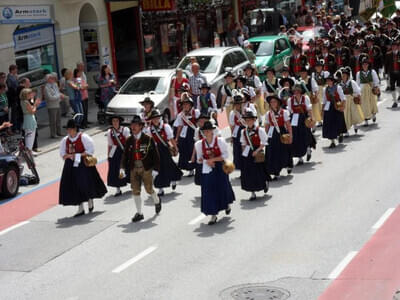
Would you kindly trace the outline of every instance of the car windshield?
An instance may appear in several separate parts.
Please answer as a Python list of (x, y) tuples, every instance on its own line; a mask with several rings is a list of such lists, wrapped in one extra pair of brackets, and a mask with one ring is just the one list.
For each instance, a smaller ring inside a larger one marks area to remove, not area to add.
[(274, 45), (273, 41), (263, 41), (261, 42), (252, 42), (253, 48), (253, 52), (254, 52), (256, 56), (269, 56), (273, 55), (273, 45)]
[(128, 80), (120, 89), (120, 94), (137, 95), (143, 94), (148, 92), (153, 91), (157, 94), (161, 94), (165, 93), (167, 86), (165, 77), (133, 77)]
[[(200, 72), (203, 73), (216, 73), (220, 62), (220, 56), (195, 56), (200, 66)], [(188, 56), (184, 58), (184, 59), (178, 66), (178, 68), (185, 69), (183, 70), (191, 71), (190, 57)]]

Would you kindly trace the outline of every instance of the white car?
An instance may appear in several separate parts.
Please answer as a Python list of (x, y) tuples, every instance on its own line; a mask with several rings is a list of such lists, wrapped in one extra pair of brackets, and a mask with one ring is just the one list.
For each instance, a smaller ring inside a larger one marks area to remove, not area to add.
[(145, 97), (145, 93), (154, 92), (150, 97), (154, 102), (156, 107), (163, 115), (164, 119), (170, 120), (171, 113), (169, 106), (169, 96), (171, 81), (175, 74), (175, 69), (160, 69), (158, 70), (150, 70), (136, 73), (127, 80), (108, 104), (106, 112), (107, 117), (110, 117), (114, 115), (120, 116), (124, 119), (124, 123), (129, 123), (134, 115), (139, 115), (142, 110), (142, 106), (140, 103)]
[(208, 47), (196, 49), (190, 52), (182, 59), (177, 68), (180, 68), (187, 72), (191, 72), (190, 67), (190, 57), (195, 57), (200, 66), (200, 73), (206, 77), (207, 82), (211, 87), (211, 91), (217, 96), (220, 88), (224, 83), (224, 76), (226, 72), (226, 69), (230, 69), (235, 74), (239, 69), (243, 69), (246, 65), (250, 63), (246, 54), (241, 47), (222, 47), (206, 48)]

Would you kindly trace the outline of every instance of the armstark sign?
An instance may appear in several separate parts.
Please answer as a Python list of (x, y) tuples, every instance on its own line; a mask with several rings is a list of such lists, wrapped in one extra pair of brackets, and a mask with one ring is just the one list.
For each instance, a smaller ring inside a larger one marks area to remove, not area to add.
[(0, 24), (11, 24), (32, 23), (36, 24), (41, 23), (49, 23), (52, 21), (51, 14), (51, 5), (32, 5), (30, 6), (0, 6)]

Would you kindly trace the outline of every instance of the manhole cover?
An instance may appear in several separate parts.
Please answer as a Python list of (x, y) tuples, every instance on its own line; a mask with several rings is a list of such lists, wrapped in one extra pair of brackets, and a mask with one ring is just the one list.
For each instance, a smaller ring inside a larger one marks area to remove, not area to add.
[(230, 295), (232, 299), (239, 300), (285, 300), (290, 297), (290, 293), (287, 291), (280, 288), (272, 287), (268, 286), (252, 285), (244, 286), (231, 290)]

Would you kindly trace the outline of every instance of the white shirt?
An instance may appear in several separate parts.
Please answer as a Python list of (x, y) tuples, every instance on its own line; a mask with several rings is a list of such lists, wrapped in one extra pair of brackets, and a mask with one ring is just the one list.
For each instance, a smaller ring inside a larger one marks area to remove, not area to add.
[[(265, 146), (268, 144), (268, 138), (264, 128), (260, 126), (259, 128), (258, 126), (258, 133), (260, 140), (260, 145)], [(247, 127), (243, 129), (242, 129), (240, 141), (242, 146), (245, 146), (249, 145), (247, 143), (246, 133)], [(256, 150), (255, 148), (254, 150)]]
[(241, 115), (240, 112), (236, 111), (237, 110), (233, 110), (230, 112), (229, 119), (229, 125), (233, 128), (232, 131), (232, 137), (236, 138), (240, 127), (240, 125), (237, 125), (235, 122), (235, 115), (238, 119), (238, 121), (239, 123), (244, 125), (244, 120)]
[[(158, 127), (158, 129), (162, 129), (164, 126), (164, 128), (166, 135), (168, 141), (174, 138), (173, 130), (169, 124), (165, 124), (163, 123), (165, 122), (161, 121)], [(156, 127), (153, 124), (145, 129), (145, 133), (150, 136), (152, 136), (151, 129)], [(156, 144), (156, 141), (155, 142)]]
[[(188, 129), (188, 125), (184, 122), (183, 117), (185, 114), (185, 112), (183, 110), (182, 112), (178, 114), (176, 121), (173, 125), (177, 127), (182, 126), (182, 131), (181, 129), (180, 137), (185, 138)], [(200, 115), (200, 111), (196, 109), (193, 109), (186, 115), (186, 119), (191, 120), (193, 111), (194, 110), (194, 115), (196, 119), (197, 120)], [(196, 125), (195, 122), (194, 120), (194, 125)]]
[[(130, 135), (130, 131), (128, 127), (119, 126), (121, 127), (117, 130), (115, 130), (118, 136), (122, 134), (125, 138), (128, 138)], [(107, 133), (107, 136), (108, 146), (114, 146), (114, 144), (112, 138), (112, 128), (110, 128)]]
[[(292, 101), (294, 101), (294, 104), (298, 104), (297, 99), (295, 99), (295, 96), (293, 96), (289, 98), (287, 102), (287, 107), (288, 111), (292, 114), (294, 113), (292, 110)], [(303, 95), (305, 104), (307, 110), (312, 110), (312, 105), (310, 100), (308, 96), (307, 95)]]
[[(343, 89), (339, 86), (337, 86), (337, 91), (341, 101), (346, 101), (346, 98), (343, 92)], [(323, 91), (323, 103), (324, 105), (327, 101), (328, 103), (326, 96), (326, 89), (329, 87), (325, 87)]]
[[(372, 73), (373, 85), (374, 87), (378, 87), (379, 85), (379, 79), (377, 74), (375, 70), (371, 69), (370, 72)], [(364, 71), (359, 71), (356, 75), (356, 81), (359, 86), (360, 86), (364, 85), (360, 83), (360, 73), (363, 72), (367, 75), (369, 71), (366, 72)]]
[[(201, 163), (203, 164), (202, 171), (203, 174), (207, 174), (211, 172), (212, 168), (207, 164), (205, 159), (203, 157), (203, 153), (202, 140), (200, 140), (195, 143), (195, 148), (197, 159), (197, 163)], [(228, 145), (222, 137), (217, 137), (217, 140), (218, 146), (221, 152), (221, 157), (226, 160), (229, 156), (228, 147)], [(212, 143), (208, 146), (213, 147), (215, 143), (215, 136), (214, 134), (212, 142)], [(203, 159), (203, 162), (200, 161), (200, 159)]]
[[(290, 120), (290, 114), (288, 110), (284, 109), (284, 115), (283, 113), (284, 121), (286, 122)], [(269, 119), (269, 114), (273, 112), (269, 111), (268, 111), (265, 116), (265, 124), (266, 124), (274, 126), (274, 124), (270, 124)]]
[(92, 138), (88, 135), (84, 133), (80, 133), (78, 132), (76, 136), (72, 139), (69, 135), (63, 138), (60, 145), (60, 156), (63, 157), (67, 154), (66, 143), (68, 138), (71, 142), (75, 142), (81, 135), (81, 139), (86, 153), (92, 155), (94, 154), (94, 143)]

